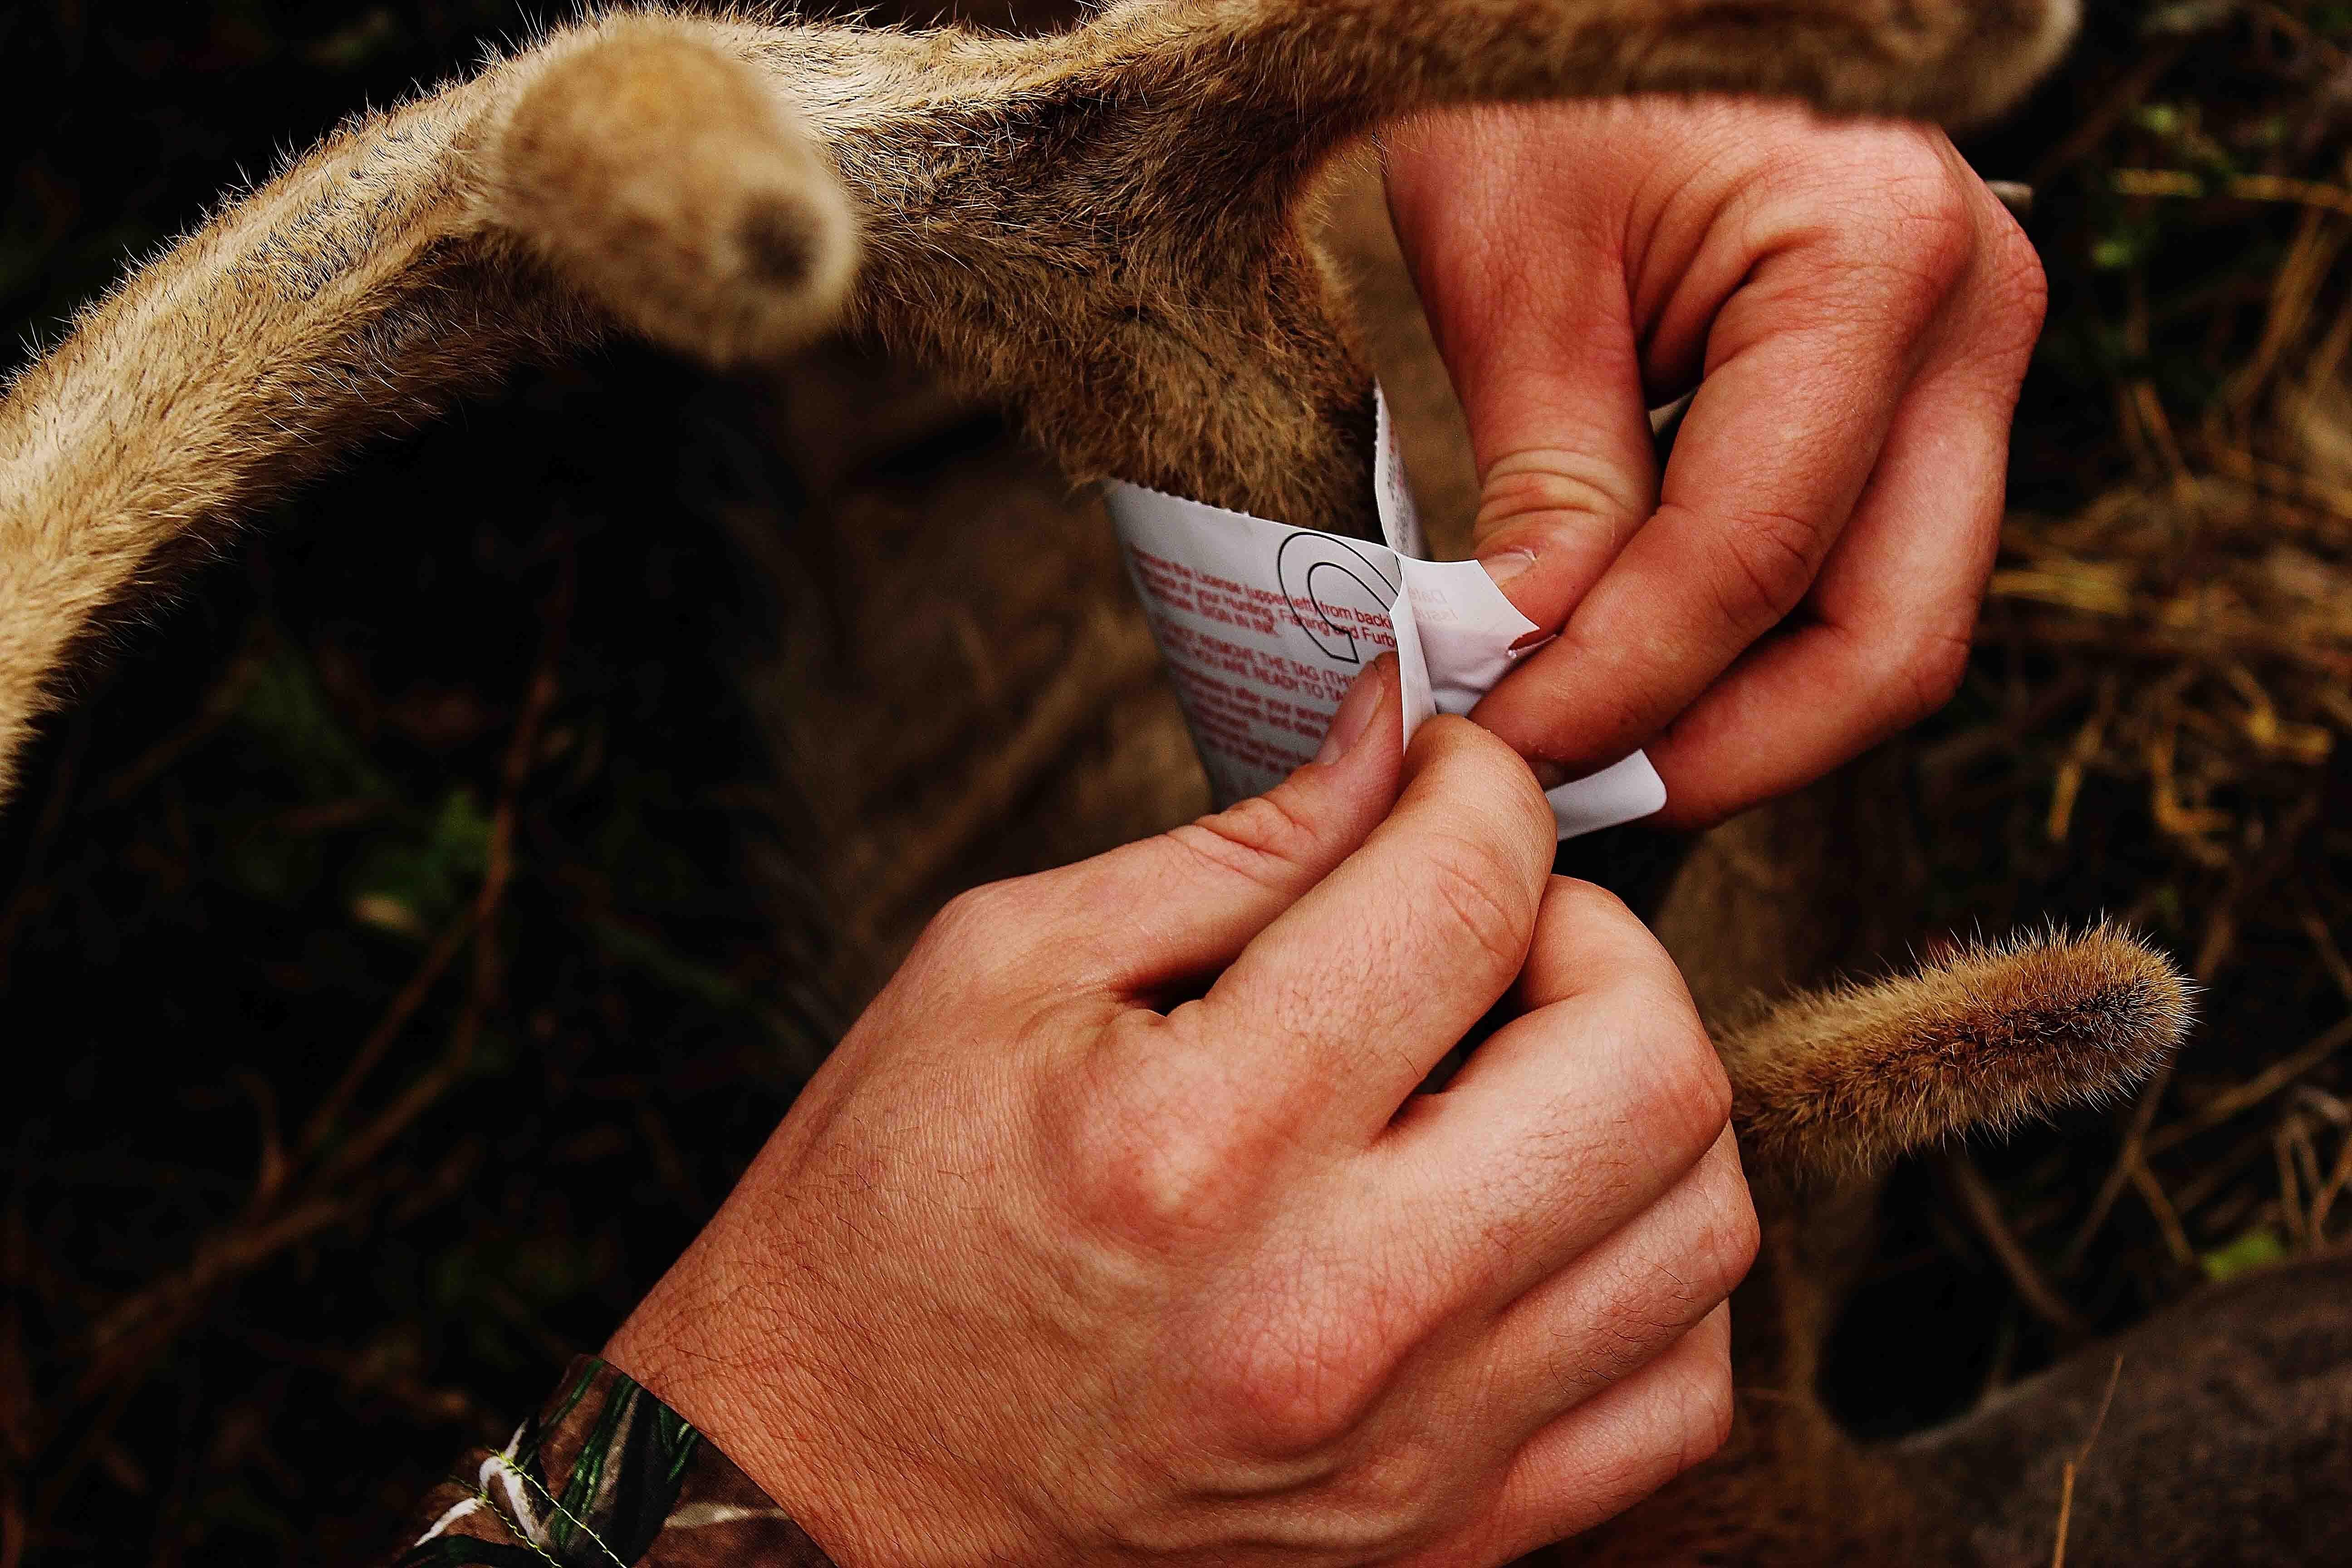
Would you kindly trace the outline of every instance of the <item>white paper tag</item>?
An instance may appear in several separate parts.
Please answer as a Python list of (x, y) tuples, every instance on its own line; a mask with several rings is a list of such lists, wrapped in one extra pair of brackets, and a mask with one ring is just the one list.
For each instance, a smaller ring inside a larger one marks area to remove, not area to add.
[[(1385, 545), (1270, 521), (1117, 480), (1105, 487), (1130, 572), (1220, 805), (1265, 792), (1313, 757), (1349, 685), (1381, 652), (1398, 653), (1406, 737), (1433, 712), (1465, 713), (1519, 659), (1541, 646), (1512, 647), (1538, 628), (1516, 610), (1478, 563), (1428, 562), (1383, 398), (1376, 396), (1375, 495)], [(1639, 752), (1603, 771), (1549, 792), (1561, 838), (1647, 816), (1665, 805), (1664, 783)]]

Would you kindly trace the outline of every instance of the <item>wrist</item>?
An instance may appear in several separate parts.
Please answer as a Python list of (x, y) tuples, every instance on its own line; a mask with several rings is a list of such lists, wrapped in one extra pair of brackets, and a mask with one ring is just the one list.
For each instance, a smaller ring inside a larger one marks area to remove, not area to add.
[(755, 1267), (731, 1259), (719, 1238), (723, 1214), (635, 1309), (604, 1346), (603, 1359), (660, 1400), (709, 1439), (841, 1568), (927, 1568), (986, 1561), (1040, 1560), (971, 1521), (990, 1518), (983, 1500), (964, 1498), (972, 1478), (944, 1474), (936, 1456), (891, 1452), (872, 1429), (875, 1411), (913, 1399), (912, 1390), (876, 1386), (846, 1364), (860, 1359), (855, 1331), (822, 1325), (810, 1304), (786, 1300), (777, 1282), (792, 1278), (790, 1266)]
[(827, 1510), (808, 1484), (809, 1467), (798, 1451), (800, 1425), (784, 1405), (786, 1393), (773, 1365), (776, 1337), (759, 1327), (765, 1311), (751, 1308), (753, 1292), (741, 1282), (729, 1287), (707, 1231), (639, 1302), (601, 1351), (602, 1360), (656, 1397), (716, 1445), (780, 1509), (795, 1518), (838, 1564), (850, 1565), (821, 1522)]

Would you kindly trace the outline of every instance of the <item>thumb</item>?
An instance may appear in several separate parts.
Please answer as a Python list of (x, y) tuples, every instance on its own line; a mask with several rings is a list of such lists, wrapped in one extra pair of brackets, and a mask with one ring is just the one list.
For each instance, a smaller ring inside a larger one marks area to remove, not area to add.
[(1401, 694), (1394, 656), (1384, 656), (1357, 679), (1335, 716), (1322, 755), (1268, 792), (1184, 826), (1024, 881), (1045, 907), (1061, 911), (1053, 936), (1059, 982), (1129, 995), (1156, 992), (1223, 969), (1265, 927), (1336, 868), (1388, 815), (1402, 788), (1403, 745)]
[(1402, 129), (1390, 139), (1388, 179), (1391, 213), (1427, 316), (1466, 417), (1482, 488), (1473, 550), (1516, 606), (1540, 628), (1556, 632), (1657, 506), (1658, 473), (1627, 283), (1622, 233), (1597, 215), (1525, 211), (1525, 191), (1561, 188), (1528, 162), (1562, 154), (1557, 139), (1509, 135), (1507, 119), (1475, 113), (1438, 117)]

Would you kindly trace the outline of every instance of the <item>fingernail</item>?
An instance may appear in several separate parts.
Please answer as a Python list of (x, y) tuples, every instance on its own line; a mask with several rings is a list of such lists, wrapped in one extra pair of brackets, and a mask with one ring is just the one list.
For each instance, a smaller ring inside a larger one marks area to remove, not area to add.
[(1481, 559), (1481, 563), (1492, 581), (1498, 586), (1509, 582), (1524, 573), (1535, 563), (1536, 555), (1527, 549), (1514, 549)]
[(1318, 764), (1329, 764), (1343, 756), (1371, 725), (1386, 687), (1376, 666), (1357, 678), (1334, 715), (1326, 736), (1314, 760)]
[(1548, 758), (1530, 759), (1530, 765), (1540, 789), (1547, 793), (1569, 782), (1571, 776), (1569, 771), (1563, 764)]

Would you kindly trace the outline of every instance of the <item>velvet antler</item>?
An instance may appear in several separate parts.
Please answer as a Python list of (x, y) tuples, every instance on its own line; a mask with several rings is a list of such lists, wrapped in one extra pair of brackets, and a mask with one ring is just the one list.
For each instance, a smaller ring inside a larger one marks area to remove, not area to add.
[(1718, 1036), (1718, 1050), (1734, 1088), (1734, 1117), (1745, 1155), (1756, 1169), (1782, 1176), (1858, 1175), (1936, 1140), (1979, 1127), (2005, 1130), (2070, 1105), (2112, 1101), (2159, 1067), (2184, 1036), (2191, 1016), (2187, 985), (2168, 959), (2122, 932), (2103, 926), (2076, 937), (2055, 931), (1968, 950), (1873, 985), (1848, 984), (1787, 996)]
[(848, 306), (851, 321), (1014, 410), (1076, 479), (1113, 472), (1230, 506), (1346, 529), (1368, 519), (1366, 374), (1300, 211), (1310, 178), (1338, 145), (1386, 118), (1440, 102), (1668, 89), (1790, 93), (1834, 109), (1973, 119), (2009, 100), (2054, 55), (2073, 24), (2072, 0), (1989, 0), (1968, 5), (1652, 4), (1651, 0), (1181, 0), (1117, 5), (1072, 32), (1045, 39), (635, 15), (569, 32), (401, 110), (358, 121), (133, 277), (14, 384), (0, 409), (0, 795), (32, 716), (101, 616), (168, 583), (174, 563), (368, 437), (417, 421), (526, 356), (573, 350), (614, 321), (720, 362), (776, 353), (825, 319), (847, 275), (853, 242), (835, 174), (861, 217), (868, 258)]

